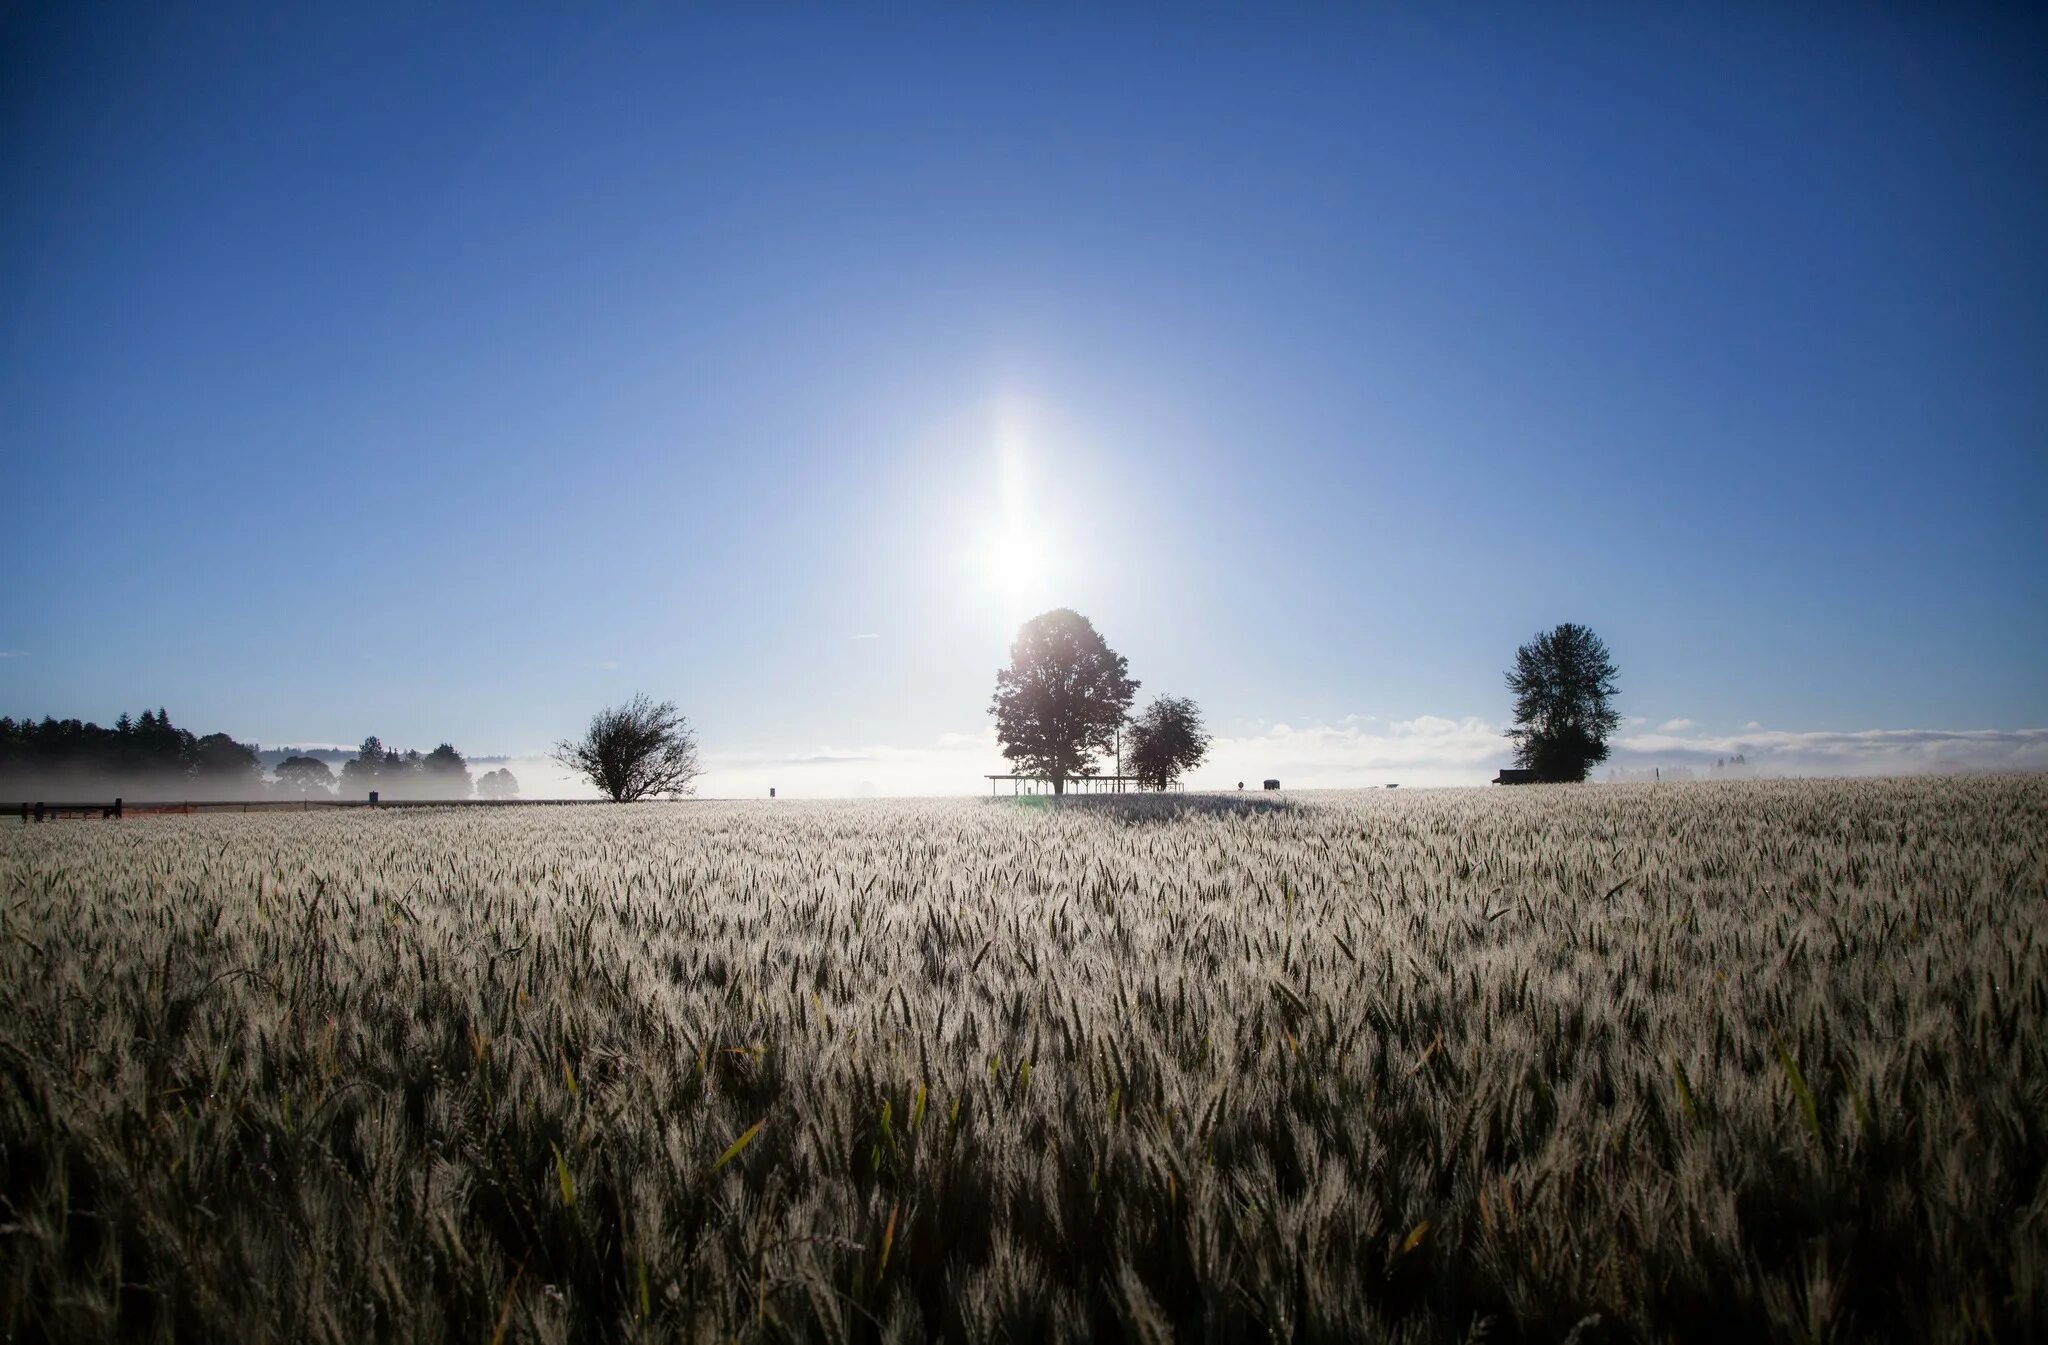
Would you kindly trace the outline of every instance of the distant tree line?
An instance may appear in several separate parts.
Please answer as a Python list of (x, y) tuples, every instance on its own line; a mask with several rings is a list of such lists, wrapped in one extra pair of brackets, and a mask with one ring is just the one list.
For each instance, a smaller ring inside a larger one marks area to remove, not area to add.
[(363, 741), (356, 756), (344, 762), (338, 779), (325, 761), (303, 755), (288, 757), (276, 767), (276, 791), (287, 797), (316, 799), (324, 797), (365, 798), (374, 791), (384, 801), (453, 801), (471, 798), (502, 799), (518, 797), (519, 784), (509, 769), (497, 768), (473, 780), (466, 760), (457, 749), (445, 741), (426, 754), (413, 749), (402, 752), (388, 747), (374, 734)]
[(132, 716), (124, 712), (111, 728), (75, 719), (0, 719), (0, 794), (39, 793), (52, 799), (69, 791), (81, 791), (94, 800), (101, 793), (121, 793), (129, 796), (263, 798), (266, 786), (256, 747), (219, 732), (201, 736), (174, 725), (165, 709)]
[(349, 797), (362, 797), (373, 791), (386, 800), (457, 800), (471, 797), (475, 789), (464, 758), (451, 744), (443, 742), (425, 755), (414, 749), (402, 752), (385, 746), (374, 734), (363, 741), (356, 757), (343, 764), (340, 779), (340, 792)]
[(375, 736), (365, 739), (356, 757), (344, 763), (339, 780), (326, 762), (307, 755), (290, 755), (275, 767), (275, 780), (266, 779), (258, 745), (239, 742), (223, 732), (199, 736), (173, 724), (167, 711), (160, 709), (132, 717), (124, 712), (111, 728), (80, 720), (0, 718), (0, 801), (95, 801), (117, 795), (136, 800), (239, 800), (361, 798), (373, 790), (391, 800), (445, 800), (517, 797), (519, 785), (510, 771), (500, 767), (473, 781), (466, 761), (452, 745), (444, 742), (428, 753), (389, 749)]

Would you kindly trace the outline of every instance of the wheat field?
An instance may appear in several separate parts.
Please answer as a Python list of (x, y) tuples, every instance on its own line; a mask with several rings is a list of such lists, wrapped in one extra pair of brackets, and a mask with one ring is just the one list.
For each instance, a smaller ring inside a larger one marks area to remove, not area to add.
[(2048, 1314), (2048, 778), (1982, 777), (1227, 797), (684, 805), (160, 818), (0, 827), (0, 1327), (8, 1339), (275, 1340), (2031, 1340)]

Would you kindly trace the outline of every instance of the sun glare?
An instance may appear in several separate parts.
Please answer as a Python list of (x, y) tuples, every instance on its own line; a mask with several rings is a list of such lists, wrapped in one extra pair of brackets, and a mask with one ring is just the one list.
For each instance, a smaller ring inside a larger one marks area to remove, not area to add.
[(1013, 625), (1054, 603), (1061, 558), (1060, 546), (1037, 508), (1033, 493), (1034, 466), (1030, 437), (1020, 408), (1007, 405), (999, 414), (995, 434), (995, 496), (982, 521), (968, 543), (970, 579), (976, 605), (1007, 625)]
[(983, 541), (979, 580), (986, 594), (1002, 608), (1005, 618), (1029, 616), (1031, 612), (1018, 610), (1031, 607), (1044, 587), (1043, 571), (1047, 560), (1042, 540), (1019, 520), (1006, 520), (989, 530)]

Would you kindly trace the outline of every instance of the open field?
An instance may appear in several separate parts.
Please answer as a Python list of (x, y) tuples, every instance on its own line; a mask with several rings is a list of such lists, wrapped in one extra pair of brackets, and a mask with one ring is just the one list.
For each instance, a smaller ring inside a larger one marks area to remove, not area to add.
[(1003, 803), (763, 804), (152, 818), (0, 828), (0, 1324), (7, 1338), (384, 1339), (812, 1338), (1487, 1339), (2038, 1339), (2048, 1304), (2048, 777), (1941, 779)]

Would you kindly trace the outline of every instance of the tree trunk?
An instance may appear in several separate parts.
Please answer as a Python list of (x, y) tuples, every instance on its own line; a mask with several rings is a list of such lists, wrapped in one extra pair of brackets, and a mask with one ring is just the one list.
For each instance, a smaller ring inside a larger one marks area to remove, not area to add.
[(1060, 796), (1064, 794), (1066, 781), (1064, 777), (1057, 776), (1052, 780), (1055, 796)]

